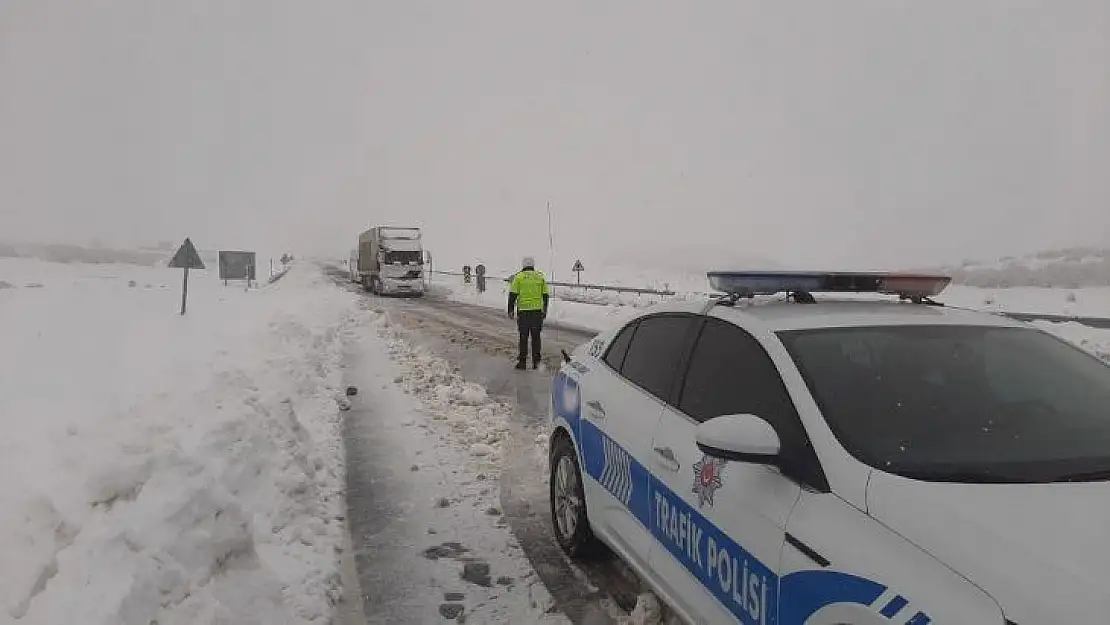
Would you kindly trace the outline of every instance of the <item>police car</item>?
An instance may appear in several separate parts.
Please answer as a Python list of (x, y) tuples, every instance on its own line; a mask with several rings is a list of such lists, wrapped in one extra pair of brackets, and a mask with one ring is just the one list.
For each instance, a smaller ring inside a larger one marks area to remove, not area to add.
[(550, 452), (551, 512), (555, 536), (567, 554), (583, 558), (603, 542), (627, 562), (686, 622), (796, 625), (1089, 624), (1110, 622), (1110, 368), (1095, 357), (1027, 324), (992, 315), (943, 307), (932, 300), (950, 281), (944, 276), (867, 273), (715, 272), (709, 281), (727, 296), (710, 302), (666, 304), (588, 342), (566, 358), (552, 385)]

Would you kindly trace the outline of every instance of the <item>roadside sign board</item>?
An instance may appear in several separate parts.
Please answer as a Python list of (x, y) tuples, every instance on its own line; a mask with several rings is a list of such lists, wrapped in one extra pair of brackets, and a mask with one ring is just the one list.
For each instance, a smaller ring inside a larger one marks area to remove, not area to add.
[(243, 280), (252, 281), (256, 280), (256, 252), (232, 251), (221, 251), (219, 253), (219, 278), (223, 280)]

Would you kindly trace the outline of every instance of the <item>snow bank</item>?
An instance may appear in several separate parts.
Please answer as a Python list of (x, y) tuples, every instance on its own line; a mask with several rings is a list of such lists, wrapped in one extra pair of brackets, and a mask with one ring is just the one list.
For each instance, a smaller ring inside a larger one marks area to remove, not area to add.
[(338, 549), (343, 537), (342, 458), (336, 401), (343, 330), (356, 308), (351, 295), (329, 284), (311, 268), (297, 267), (278, 284), (248, 291), (239, 286), (225, 288), (208, 272), (191, 273), (189, 315), (178, 316), (180, 271), (108, 265), (60, 265), (19, 259), (0, 261), (0, 279), (18, 286), (39, 282), (43, 287), (0, 290), (0, 423), (5, 429), (0, 452), (0, 554), (0, 622), (164, 625), (192, 623), (294, 624), (328, 622), (338, 591)]
[(422, 403), (425, 411), (436, 421), (445, 423), (453, 432), (451, 439), (455, 445), (468, 451), (471, 457), (487, 471), (497, 471), (508, 438), (509, 420), (512, 414), (512, 407), (503, 401), (490, 397), (483, 386), (465, 380), (456, 366), (408, 340), (404, 330), (392, 324), (387, 315), (379, 314), (373, 319), (387, 350), (401, 373), (394, 381)]

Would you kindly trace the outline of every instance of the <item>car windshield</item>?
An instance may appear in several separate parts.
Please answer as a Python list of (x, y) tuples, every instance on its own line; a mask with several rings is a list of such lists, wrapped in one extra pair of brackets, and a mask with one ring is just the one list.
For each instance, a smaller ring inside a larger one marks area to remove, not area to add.
[(931, 326), (888, 326), (785, 331), (779, 333), (834, 434), (853, 456), (877, 469), (921, 480), (972, 482), (1045, 482), (1110, 480), (1110, 366), (1082, 350), (1034, 328), (935, 325)]

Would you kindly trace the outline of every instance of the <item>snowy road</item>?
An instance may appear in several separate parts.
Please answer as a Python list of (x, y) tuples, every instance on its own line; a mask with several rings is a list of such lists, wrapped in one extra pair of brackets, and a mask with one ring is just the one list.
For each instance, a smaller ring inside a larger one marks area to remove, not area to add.
[[(351, 531), (367, 617), (370, 622), (424, 622), (416, 613), (431, 610), (428, 599), (409, 586), (419, 584), (427, 594), (463, 592), (447, 584), (458, 565), (445, 567), (439, 558), (413, 558), (422, 549), (433, 548), (433, 555), (463, 547), (467, 552), (447, 556), (447, 560), (473, 557), (485, 562), (503, 561), (501, 568), (514, 567), (513, 551), (519, 546), (520, 558), (534, 571), (535, 581), (518, 570), (507, 575), (516, 581), (496, 598), (471, 585), (466, 596), (468, 612), (486, 610), (480, 622), (538, 622), (539, 613), (522, 620), (520, 610), (560, 613), (575, 623), (599, 624), (634, 607), (640, 581), (617, 559), (602, 560), (582, 568), (567, 561), (552, 538), (549, 523), (544, 434), (551, 370), (558, 365), (560, 349), (571, 350), (592, 335), (588, 331), (550, 324), (544, 335), (547, 370), (519, 372), (512, 369), (516, 338), (515, 325), (498, 310), (427, 297), (422, 299), (381, 298), (365, 294), (364, 305), (383, 314), (394, 332), (404, 334), (405, 341), (451, 364), (460, 378), (479, 385), (506, 407), (499, 480), (466, 466), (474, 460), (433, 440), (443, 432), (418, 417), (397, 424), (389, 415), (407, 413), (379, 397), (388, 385), (369, 380), (382, 364), (367, 365), (365, 350), (353, 349), (348, 352), (348, 383), (359, 387), (374, 384), (374, 402), (360, 393), (347, 417), (348, 501)], [(341, 288), (359, 290), (336, 272), (331, 273)], [(507, 543), (494, 538), (500, 526), (512, 535)], [(515, 620), (500, 618), (516, 612)]]

